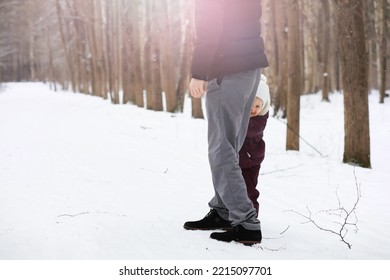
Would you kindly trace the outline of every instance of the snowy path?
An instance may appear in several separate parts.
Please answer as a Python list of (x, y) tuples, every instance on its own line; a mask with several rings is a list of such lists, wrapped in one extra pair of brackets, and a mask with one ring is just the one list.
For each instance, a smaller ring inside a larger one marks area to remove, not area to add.
[(200, 218), (208, 212), (207, 203), (212, 194), (211, 181), (207, 162), (206, 121), (192, 119), (185, 114), (172, 114), (148, 111), (128, 105), (115, 106), (99, 98), (64, 92), (51, 92), (46, 85), (38, 83), (10, 83), (2, 86), (0, 99), (0, 259), (323, 259), (388, 259), (390, 255), (390, 212), (387, 208), (390, 191), (388, 184), (390, 177), (388, 166), (390, 155), (389, 101), (384, 105), (377, 104), (377, 96), (370, 96), (372, 160), (373, 170), (355, 168), (356, 179), (361, 186), (361, 198), (356, 212), (358, 219), (356, 234), (352, 227), (345, 238), (353, 245), (351, 250), (334, 235), (320, 230), (292, 211), (307, 214), (307, 206), (323, 226), (336, 229), (336, 217), (315, 213), (337, 207), (337, 189), (342, 205), (349, 209), (356, 199), (356, 187), (353, 167), (341, 164), (343, 144), (343, 122), (342, 97), (338, 94), (331, 95), (332, 104), (321, 103), (319, 94), (302, 97), (301, 135), (326, 156), (321, 156), (305, 143), (301, 143), (301, 152), (284, 152), (285, 127), (280, 121), (271, 118), (266, 129), (267, 155), (261, 173), (261, 220), (264, 239), (262, 245), (247, 247), (235, 243), (227, 244), (208, 239), (209, 232), (186, 231), (181, 227), (185, 221)]

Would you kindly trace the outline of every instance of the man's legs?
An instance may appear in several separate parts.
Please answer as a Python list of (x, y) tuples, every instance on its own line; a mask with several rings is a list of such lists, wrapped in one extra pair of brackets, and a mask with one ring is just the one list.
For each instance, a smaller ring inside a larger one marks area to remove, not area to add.
[(223, 77), (220, 86), (216, 80), (210, 81), (206, 96), (206, 105), (208, 124), (209, 158), (210, 165), (215, 192), (215, 195), (209, 203), (209, 206), (217, 211), (222, 218), (231, 221), (233, 226), (240, 225), (248, 230), (260, 230), (260, 224), (256, 211), (251, 201), (248, 197), (245, 183), (239, 165), (238, 153), (242, 146), (247, 132), (250, 110), (258, 87), (260, 76), (260, 69), (244, 72)]

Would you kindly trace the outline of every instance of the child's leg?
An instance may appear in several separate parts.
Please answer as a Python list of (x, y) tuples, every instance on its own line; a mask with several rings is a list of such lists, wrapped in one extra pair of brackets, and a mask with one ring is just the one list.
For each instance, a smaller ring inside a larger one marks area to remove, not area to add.
[(260, 165), (259, 165), (249, 168), (244, 168), (243, 167), (242, 172), (246, 185), (248, 196), (252, 202), (255, 208), (258, 216), (259, 212), (259, 204), (258, 202), (259, 192), (256, 188), (258, 181), (258, 177), (259, 173)]

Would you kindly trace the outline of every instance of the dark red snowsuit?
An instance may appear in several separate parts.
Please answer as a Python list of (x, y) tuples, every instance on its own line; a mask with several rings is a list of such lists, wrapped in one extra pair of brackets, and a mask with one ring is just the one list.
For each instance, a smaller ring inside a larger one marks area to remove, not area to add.
[(249, 122), (247, 135), (244, 143), (239, 153), (239, 164), (246, 184), (248, 195), (256, 209), (257, 213), (259, 213), (259, 204), (257, 200), (259, 196), (259, 192), (256, 188), (258, 181), (259, 172), (261, 164), (264, 159), (265, 155), (265, 143), (263, 139), (263, 132), (265, 128), (269, 114), (269, 112), (263, 116), (259, 116), (251, 117)]

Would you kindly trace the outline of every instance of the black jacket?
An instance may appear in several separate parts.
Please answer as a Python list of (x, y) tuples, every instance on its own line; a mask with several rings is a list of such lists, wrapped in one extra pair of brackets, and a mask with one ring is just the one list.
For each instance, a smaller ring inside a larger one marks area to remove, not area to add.
[(210, 80), (214, 78), (226, 75), (268, 66), (268, 61), (264, 51), (264, 45), (263, 40), (260, 36), (261, 30), (260, 23), (261, 11), (260, 0), (196, 0), (196, 41), (193, 55), (191, 73), (193, 78), (204, 80)]

